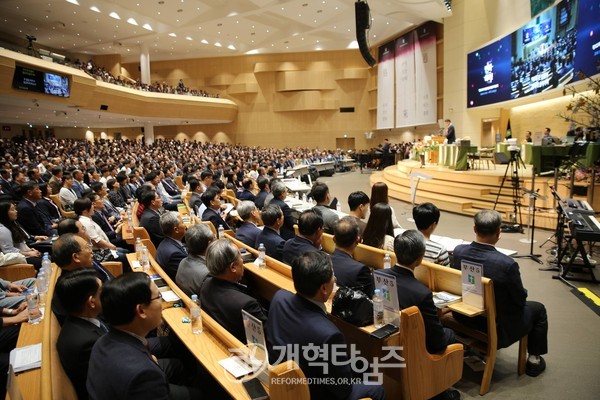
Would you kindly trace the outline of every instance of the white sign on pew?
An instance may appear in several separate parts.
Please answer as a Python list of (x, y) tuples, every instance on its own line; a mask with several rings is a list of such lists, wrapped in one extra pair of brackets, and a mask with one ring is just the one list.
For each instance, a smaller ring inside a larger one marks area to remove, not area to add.
[(462, 295), (463, 303), (467, 304), (480, 309), (484, 307), (482, 278), (483, 270), (483, 266), (484, 265), (464, 260), (461, 261), (462, 279)]
[(375, 288), (380, 290), (380, 294), (383, 301), (384, 311), (384, 322), (399, 327), (400, 325), (400, 316), (399, 303), (395, 277), (381, 271), (374, 271), (373, 275), (375, 283)]
[(242, 309), (241, 309), (246, 339), (246, 343), (250, 352), (246, 361), (253, 369), (258, 376), (256, 377), (268, 387), (269, 383), (268, 374), (268, 363), (266, 342), (263, 324), (260, 320)]

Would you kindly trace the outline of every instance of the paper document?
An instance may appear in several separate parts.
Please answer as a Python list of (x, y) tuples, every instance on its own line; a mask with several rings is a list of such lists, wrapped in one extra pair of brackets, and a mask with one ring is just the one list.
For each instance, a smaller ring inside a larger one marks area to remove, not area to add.
[(23, 347), (13, 349), (10, 353), (10, 363), (12, 366), (15, 373), (17, 373), (28, 370), (41, 367), (41, 362), (42, 356), (41, 352), (42, 348), (42, 343), (31, 345)]

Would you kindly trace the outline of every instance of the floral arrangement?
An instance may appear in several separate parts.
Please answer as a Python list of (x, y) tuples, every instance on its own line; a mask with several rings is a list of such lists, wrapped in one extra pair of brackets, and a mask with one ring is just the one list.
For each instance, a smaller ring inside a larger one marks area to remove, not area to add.
[(425, 152), (434, 151), (439, 149), (439, 144), (435, 142), (430, 142), (426, 144), (424, 142), (420, 141), (413, 146), (413, 151), (417, 154), (424, 154)]

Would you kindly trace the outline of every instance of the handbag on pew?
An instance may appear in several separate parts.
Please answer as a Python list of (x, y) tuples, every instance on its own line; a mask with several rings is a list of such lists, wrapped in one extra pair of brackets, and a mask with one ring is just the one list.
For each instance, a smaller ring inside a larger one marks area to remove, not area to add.
[(373, 323), (373, 305), (371, 299), (363, 291), (347, 287), (340, 287), (337, 291), (332, 302), (332, 314), (337, 317), (347, 322), (360, 327), (370, 325)]

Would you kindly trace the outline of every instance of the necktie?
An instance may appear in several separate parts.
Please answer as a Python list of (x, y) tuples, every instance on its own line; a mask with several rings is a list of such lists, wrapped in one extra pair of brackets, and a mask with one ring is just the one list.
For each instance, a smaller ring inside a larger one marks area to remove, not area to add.
[(105, 214), (100, 213), (101, 216), (104, 221), (108, 226), (111, 232), (114, 232), (114, 229), (108, 220), (104, 215)]

